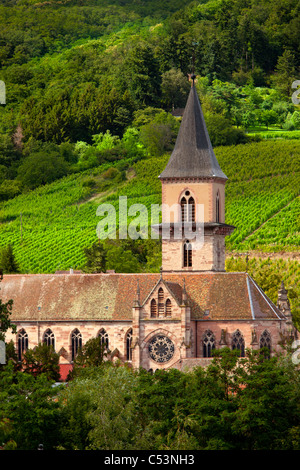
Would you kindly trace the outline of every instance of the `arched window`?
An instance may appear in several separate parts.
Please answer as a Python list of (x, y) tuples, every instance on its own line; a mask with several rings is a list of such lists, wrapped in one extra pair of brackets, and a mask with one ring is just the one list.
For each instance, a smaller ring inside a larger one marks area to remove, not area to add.
[(260, 337), (260, 348), (267, 348), (269, 352), (268, 354), (267, 352), (267, 356), (270, 357), (271, 349), (271, 337), (270, 333), (266, 330), (264, 330)]
[(219, 192), (217, 193), (216, 202), (216, 222), (220, 223), (220, 201)]
[(195, 222), (195, 202), (193, 197), (190, 197), (188, 201), (188, 221), (191, 222)]
[(180, 204), (181, 206), (181, 218), (182, 222), (188, 221), (187, 220), (187, 201), (185, 197), (184, 196), (181, 200)]
[(166, 317), (171, 317), (172, 313), (172, 306), (171, 301), (172, 300), (168, 299), (166, 301), (165, 311)]
[(186, 267), (191, 267), (192, 265), (192, 246), (191, 244), (187, 239), (183, 247), (183, 266)]
[(43, 343), (47, 344), (47, 346), (52, 346), (53, 350), (55, 350), (55, 338), (54, 334), (51, 329), (47, 329), (44, 334), (43, 341)]
[(203, 339), (203, 357), (210, 357), (212, 356), (212, 352), (215, 348), (215, 337), (211, 330), (207, 330), (204, 334)]
[(240, 351), (240, 357), (245, 357), (245, 344), (243, 336), (239, 330), (236, 330), (233, 335), (232, 338), (232, 349), (234, 350), (236, 349)]
[(24, 329), (22, 329), (18, 334), (18, 360), (21, 361), (23, 353), (27, 351), (28, 347), (28, 335)]
[(132, 359), (132, 347), (131, 349), (132, 343), (132, 329), (130, 329), (127, 334), (126, 337), (126, 357), (127, 361), (131, 361)]
[(184, 196), (182, 197), (180, 201), (181, 211), (181, 218), (182, 222), (195, 222), (195, 218), (196, 214), (195, 213), (195, 201), (193, 197), (192, 196), (188, 198), (186, 197), (190, 195), (190, 191), (186, 191)]
[(72, 356), (72, 360), (73, 362), (75, 358), (78, 353), (79, 349), (83, 348), (82, 347), (82, 336), (79, 330), (77, 329), (75, 329), (72, 333), (71, 338)]
[(164, 292), (162, 288), (159, 288), (158, 293), (158, 315), (160, 316), (164, 316)]
[(105, 329), (102, 328), (99, 332), (98, 335), (98, 337), (100, 337), (101, 346), (102, 345), (104, 349), (108, 349), (109, 347), (109, 339), (108, 334)]
[(158, 317), (157, 316), (157, 304), (155, 299), (153, 299), (151, 300), (150, 309), (150, 314), (152, 318)]

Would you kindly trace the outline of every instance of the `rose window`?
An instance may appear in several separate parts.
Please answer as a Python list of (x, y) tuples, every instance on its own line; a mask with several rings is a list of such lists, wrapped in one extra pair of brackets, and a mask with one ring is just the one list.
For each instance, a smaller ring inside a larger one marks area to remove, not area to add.
[(169, 361), (173, 357), (175, 348), (173, 343), (167, 336), (161, 335), (155, 335), (149, 343), (149, 352), (151, 359), (158, 363), (163, 363)]

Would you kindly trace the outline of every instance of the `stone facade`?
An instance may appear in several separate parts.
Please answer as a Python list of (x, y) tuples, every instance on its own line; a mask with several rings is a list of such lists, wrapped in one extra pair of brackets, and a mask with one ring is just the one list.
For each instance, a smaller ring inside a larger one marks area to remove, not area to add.
[(111, 358), (129, 362), (134, 367), (143, 367), (148, 370), (189, 367), (196, 364), (207, 364), (211, 351), (206, 343), (207, 336), (213, 348), (234, 347), (234, 338), (238, 331), (244, 348), (258, 349), (265, 334), (269, 340), (268, 345), (272, 353), (279, 352), (282, 335), (291, 334), (292, 322), (265, 295), (247, 273), (223, 273), (219, 272), (195, 273), (166, 273), (159, 274), (97, 274), (9, 275), (4, 277), (1, 287), (1, 296), (4, 301), (15, 298), (12, 319), (17, 326), (18, 335), (7, 334), (6, 341), (13, 340), (18, 351), (20, 347), (20, 335), (26, 334), (28, 348), (32, 348), (44, 341), (49, 331), (53, 336), (55, 349), (60, 355), (61, 370), (72, 367), (73, 356), (72, 339), (74, 331), (80, 336), (82, 345), (95, 336), (106, 335)]

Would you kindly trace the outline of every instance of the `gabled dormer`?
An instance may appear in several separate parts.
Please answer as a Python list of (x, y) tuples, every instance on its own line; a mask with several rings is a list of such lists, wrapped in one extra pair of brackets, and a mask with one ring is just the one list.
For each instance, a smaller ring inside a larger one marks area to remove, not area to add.
[(182, 288), (177, 284), (170, 283), (165, 281), (161, 277), (141, 306), (142, 319), (153, 320), (181, 320), (182, 292)]

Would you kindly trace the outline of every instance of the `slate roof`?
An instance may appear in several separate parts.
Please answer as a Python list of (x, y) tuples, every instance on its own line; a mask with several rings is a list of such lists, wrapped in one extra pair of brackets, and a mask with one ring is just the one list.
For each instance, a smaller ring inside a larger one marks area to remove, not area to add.
[(167, 178), (187, 178), (185, 177), (198, 178), (217, 177), (227, 180), (226, 176), (221, 169), (214, 153), (205, 122), (199, 99), (195, 86), (192, 86), (187, 102), (178, 134), (175, 146), (166, 167), (159, 177), (162, 179)]
[[(115, 321), (132, 319), (132, 307), (136, 298), (137, 286), (139, 282), (141, 306), (160, 279), (160, 274), (19, 274), (17, 275), (5, 275), (3, 280), (0, 284), (0, 298), (4, 302), (10, 299), (14, 300), (12, 317), (12, 321), (33, 320), (66, 321), (79, 320), (86, 321), (90, 320)], [(181, 305), (184, 280), (187, 294), (187, 302), (191, 309), (191, 319), (232, 320), (271, 319), (287, 319), (267, 297), (247, 273), (219, 273), (215, 272), (199, 273), (189, 273), (163, 273), (163, 279), (177, 303)]]

